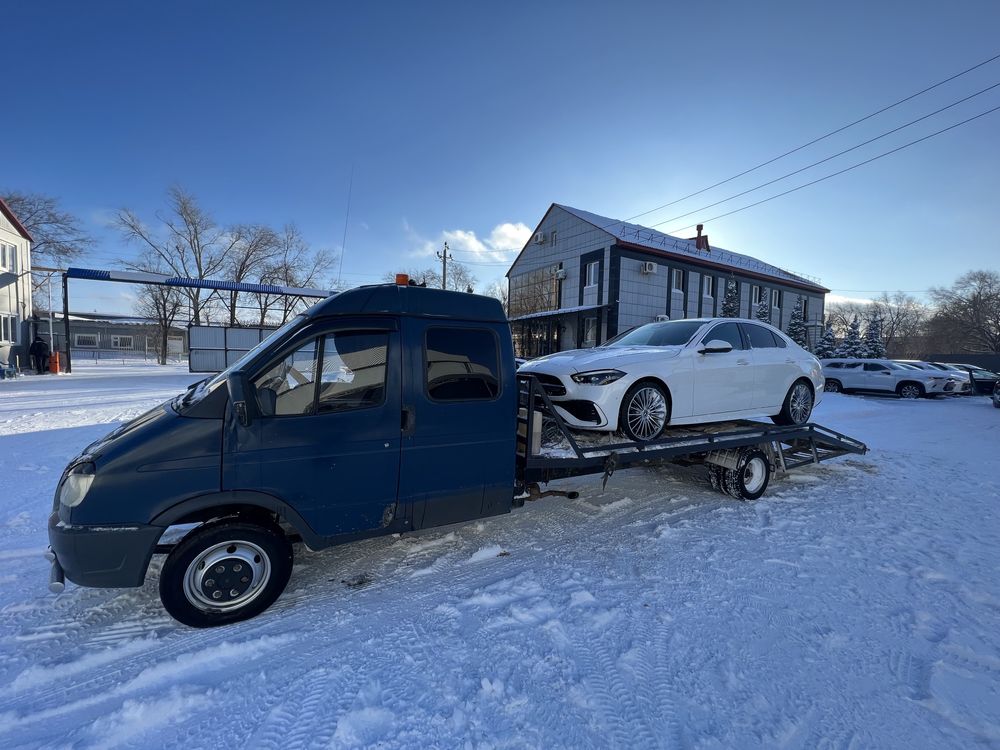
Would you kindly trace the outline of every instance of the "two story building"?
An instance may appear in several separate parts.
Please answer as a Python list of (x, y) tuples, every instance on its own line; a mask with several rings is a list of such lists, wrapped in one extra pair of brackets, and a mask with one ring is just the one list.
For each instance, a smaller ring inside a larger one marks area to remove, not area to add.
[(27, 322), (32, 314), (32, 301), (30, 271), (31, 236), (5, 202), (0, 197), (0, 361), (15, 364), (15, 358), (19, 358), (22, 367), (28, 367), (27, 352), (30, 342), (26, 341), (27, 335)]
[(509, 310), (516, 354), (529, 358), (561, 350), (595, 346), (629, 328), (657, 320), (720, 316), (728, 280), (734, 278), (739, 288), (739, 317), (752, 317), (762, 299), (768, 301), (771, 323), (785, 331), (795, 304), (801, 298), (811, 346), (821, 337), (826, 289), (815, 280), (789, 272), (752, 257), (708, 245), (707, 238), (681, 239), (655, 230), (563, 205), (552, 204), (507, 273), (509, 288)]

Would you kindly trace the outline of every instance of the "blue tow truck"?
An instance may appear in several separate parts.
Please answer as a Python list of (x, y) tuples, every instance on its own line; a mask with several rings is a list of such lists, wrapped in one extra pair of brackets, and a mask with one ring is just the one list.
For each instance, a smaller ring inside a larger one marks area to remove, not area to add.
[[(730, 423), (702, 433), (692, 429), (648, 443), (582, 444), (564, 424), (536, 378), (517, 375), (509, 323), (499, 302), (489, 297), (412, 286), (404, 278), (398, 283), (362, 287), (331, 296), (285, 324), (224, 372), (203, 381), (93, 443), (66, 467), (57, 486), (49, 523), (50, 590), (62, 592), (65, 578), (83, 587), (141, 587), (153, 554), (166, 554), (158, 579), (161, 602), (174, 619), (194, 627), (209, 627), (251, 618), (268, 608), (284, 590), (292, 570), (294, 542), (315, 550), (372, 536), (414, 531), (507, 513), (544, 494), (538, 485), (560, 478), (600, 472), (606, 481), (617, 468), (663, 460), (706, 464), (714, 487), (747, 500), (762, 495), (772, 471), (866, 450), (862, 443), (814, 424), (784, 427), (752, 422)], [(548, 455), (542, 443), (553, 434), (570, 450)], [(189, 527), (177, 542), (162, 542), (168, 527)]]

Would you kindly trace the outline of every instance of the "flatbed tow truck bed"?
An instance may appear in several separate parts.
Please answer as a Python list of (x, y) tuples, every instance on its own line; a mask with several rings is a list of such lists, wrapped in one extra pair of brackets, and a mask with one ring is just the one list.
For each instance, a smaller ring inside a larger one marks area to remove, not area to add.
[(541, 384), (534, 376), (520, 373), (517, 377), (519, 393), (517, 475), (528, 497), (542, 495), (537, 485), (561, 478), (602, 473), (604, 486), (616, 469), (658, 462), (708, 465), (712, 484), (717, 489), (740, 499), (755, 499), (763, 494), (774, 470), (783, 474), (795, 468), (850, 454), (865, 455), (868, 447), (861, 441), (814, 423), (785, 426), (742, 420), (668, 429), (667, 436), (648, 442), (617, 441), (617, 435), (595, 440), (591, 435), (571, 431), (559, 415)]

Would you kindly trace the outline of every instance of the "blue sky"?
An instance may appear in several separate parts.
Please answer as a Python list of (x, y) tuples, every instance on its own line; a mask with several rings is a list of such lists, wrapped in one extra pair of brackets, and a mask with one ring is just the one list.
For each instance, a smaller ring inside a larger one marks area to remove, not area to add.
[[(3, 148), (0, 188), (51, 193), (82, 218), (100, 242), (87, 264), (112, 268), (133, 251), (105, 226), (115, 210), (126, 206), (150, 218), (174, 182), (195, 193), (220, 222), (297, 223), (312, 243), (340, 250), (351, 166), (355, 179), (342, 278), (361, 284), (403, 267), (424, 266), (444, 238), (484, 284), (502, 276), (525, 227), (532, 228), (553, 201), (624, 219), (718, 181), (1000, 53), (1000, 5), (995, 2), (429, 3), (225, 2), (127, 3), (13, 2), (4, 8), (6, 115), (0, 119)], [(1000, 116), (999, 112), (870, 165), (706, 226), (713, 243), (816, 277), (844, 297), (869, 297), (879, 290), (920, 290), (949, 283), (967, 270), (996, 266), (1000, 253)], [(893, 110), (733, 183), (638, 220), (654, 224), (796, 169), (998, 82), (1000, 59)], [(1000, 88), (862, 149), (700, 215), (707, 218), (867, 158), (1000, 104)], [(127, 309), (120, 288), (81, 288), (76, 309)], [(658, 227), (668, 231), (693, 222), (696, 216)]]

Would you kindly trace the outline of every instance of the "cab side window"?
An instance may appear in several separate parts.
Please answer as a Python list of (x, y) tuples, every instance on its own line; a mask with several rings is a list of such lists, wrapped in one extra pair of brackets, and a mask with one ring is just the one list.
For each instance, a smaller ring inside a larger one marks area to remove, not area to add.
[(317, 340), (313, 339), (270, 367), (253, 381), (256, 390), (261, 413), (265, 415), (299, 415), (312, 413), (314, 404), (317, 367)]
[(720, 340), (731, 343), (733, 350), (742, 350), (746, 347), (744, 347), (738, 324), (734, 322), (731, 323), (727, 322), (716, 326), (709, 331), (703, 339), (702, 343), (707, 343), (713, 340)]
[(385, 397), (388, 333), (349, 332), (326, 335), (323, 343), (321, 371), (317, 412), (324, 413), (364, 408), (381, 404)]
[(494, 400), (500, 393), (500, 374), (497, 336), (492, 331), (484, 329), (472, 329), (433, 327), (427, 329), (425, 353), (426, 393), (434, 401)]
[(864, 363), (864, 371), (887, 371), (890, 369), (883, 365), (876, 363)]

